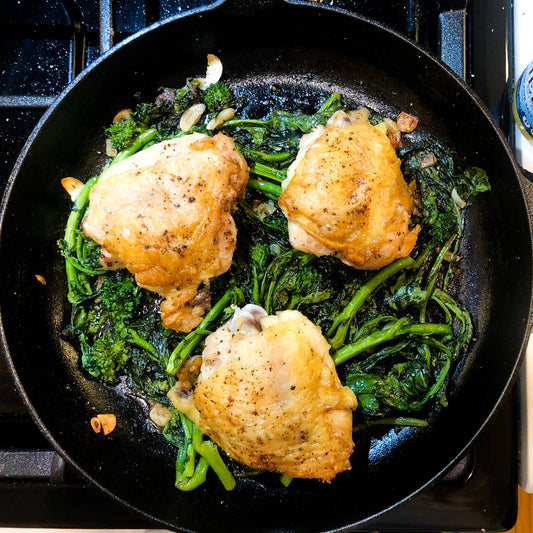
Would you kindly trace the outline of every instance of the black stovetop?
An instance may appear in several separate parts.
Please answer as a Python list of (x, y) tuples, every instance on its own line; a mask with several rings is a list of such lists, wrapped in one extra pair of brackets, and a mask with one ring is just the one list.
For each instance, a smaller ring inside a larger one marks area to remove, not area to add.
[[(4, 189), (19, 152), (42, 114), (69, 82), (104, 51), (127, 36), (158, 20), (210, 2), (193, 0), (3, 0), (0, 27), (0, 187)], [(54, 452), (34, 424), (16, 391), (4, 359), (0, 357), (0, 527), (147, 528), (159, 526), (116, 503), (84, 480)], [(368, 524), (364, 531), (506, 531), (514, 525), (517, 511), (517, 472), (518, 466), (517, 433), (518, 419), (517, 396), (513, 391), (468, 451), (445, 477), (410, 500)], [(333, 6), (352, 10), (383, 23), (411, 38), (441, 57), (478, 92), (504, 131), (508, 134), (510, 117), (506, 72), (512, 4), (512, 0), (399, 0), (333, 0)]]

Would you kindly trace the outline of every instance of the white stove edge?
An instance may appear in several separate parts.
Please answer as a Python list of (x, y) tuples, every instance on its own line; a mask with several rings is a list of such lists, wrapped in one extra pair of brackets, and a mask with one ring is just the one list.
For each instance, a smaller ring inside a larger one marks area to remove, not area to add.
[[(520, 460), (519, 483), (523, 490), (529, 493), (533, 493), (533, 333), (530, 338), (520, 376), (520, 393), (521, 399), (520, 418), (521, 422), (520, 431)], [(514, 5), (514, 61), (515, 83), (522, 72), (533, 58), (533, 2), (529, 0), (515, 0)], [(515, 148), (517, 160), (524, 169), (533, 172), (533, 143), (527, 140), (515, 125)]]

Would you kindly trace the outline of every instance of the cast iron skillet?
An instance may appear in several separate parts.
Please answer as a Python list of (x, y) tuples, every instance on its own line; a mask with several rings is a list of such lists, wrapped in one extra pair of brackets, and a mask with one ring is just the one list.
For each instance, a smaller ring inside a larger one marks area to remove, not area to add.
[[(517, 167), (502, 136), (475, 95), (444, 66), (403, 37), (359, 17), (314, 5), (295, 5), (276, 0), (257, 2), (220, 2), (209, 9), (161, 23), (128, 40), (92, 65), (46, 114), (23, 151), (9, 183), (2, 209), (0, 242), (2, 342), (18, 385), (36, 421), (60, 453), (103, 490), (169, 528), (191, 531), (314, 531), (350, 529), (406, 500), (443, 473), (478, 434), (505, 394), (516, 370), (528, 327), (532, 276), (530, 227)], [(272, 105), (308, 111), (336, 89), (349, 104), (364, 104), (391, 116), (407, 110), (420, 118), (417, 135), (431, 134), (456, 146), (458, 163), (468, 161), (489, 171), (493, 192), (483, 195), (468, 212), (462, 257), (461, 297), (474, 315), (477, 339), (468, 358), (454, 371), (448, 408), (432, 418), (430, 427), (357, 436), (351, 471), (338, 476), (331, 485), (296, 479), (287, 491), (274, 476), (239, 482), (234, 492), (226, 493), (214, 478), (192, 494), (178, 492), (173, 486), (174, 453), (146, 421), (146, 406), (120, 390), (107, 388), (80, 372), (76, 351), (62, 334), (68, 318), (63, 262), (56, 248), (71, 204), (59, 184), (64, 175), (86, 179), (99, 172), (105, 160), (103, 130), (117, 110), (134, 104), (133, 94), (140, 92), (144, 101), (153, 98), (159, 86), (181, 86), (187, 76), (204, 72), (207, 53), (215, 53), (224, 61), (224, 78), (240, 93), (249, 95), (251, 112), (260, 116)], [(89, 419), (100, 411), (117, 414), (118, 428), (105, 439), (90, 430)], [(36, 281), (35, 273), (46, 277), (46, 287)]]

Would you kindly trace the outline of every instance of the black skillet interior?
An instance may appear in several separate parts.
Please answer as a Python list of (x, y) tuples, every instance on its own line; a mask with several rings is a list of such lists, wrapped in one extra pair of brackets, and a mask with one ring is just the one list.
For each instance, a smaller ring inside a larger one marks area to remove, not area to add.
[[(462, 452), (496, 407), (515, 370), (527, 328), (532, 279), (530, 229), (516, 167), (497, 130), (474, 97), (438, 63), (399, 36), (359, 18), (314, 6), (291, 5), (278, 0), (245, 4), (226, 3), (206, 11), (167, 22), (140, 35), (94, 64), (46, 117), (19, 161), (4, 202), (0, 245), (3, 340), (18, 381), (39, 424), (61, 452), (99, 486), (123, 502), (173, 528), (198, 531), (253, 530), (330, 530), (358, 524), (409, 497), (436, 477)], [(339, 475), (331, 485), (295, 480), (287, 491), (272, 476), (240, 482), (234, 491), (226, 494), (214, 478), (194, 493), (179, 493), (173, 486), (174, 454), (146, 421), (146, 406), (119, 389), (108, 389), (79, 371), (76, 351), (62, 338), (62, 329), (69, 317), (62, 261), (56, 249), (70, 204), (59, 183), (65, 175), (84, 180), (97, 173), (105, 161), (103, 131), (117, 110), (135, 104), (134, 93), (141, 93), (143, 100), (153, 99), (159, 86), (181, 86), (187, 76), (203, 74), (207, 53), (215, 53), (224, 61), (224, 79), (250, 99), (250, 111), (261, 116), (272, 106), (308, 111), (336, 89), (350, 105), (364, 104), (391, 116), (407, 110), (421, 119), (417, 135), (432, 134), (456, 146), (458, 162), (468, 161), (488, 170), (494, 187), (469, 210), (463, 249), (461, 295), (475, 317), (478, 339), (467, 361), (456, 370), (446, 410), (433, 419), (429, 429), (410, 429), (357, 437), (351, 472)], [(99, 411), (117, 414), (118, 428), (106, 438), (93, 434), (87, 421)], [(48, 282), (44, 287), (34, 277), (42, 274)]]

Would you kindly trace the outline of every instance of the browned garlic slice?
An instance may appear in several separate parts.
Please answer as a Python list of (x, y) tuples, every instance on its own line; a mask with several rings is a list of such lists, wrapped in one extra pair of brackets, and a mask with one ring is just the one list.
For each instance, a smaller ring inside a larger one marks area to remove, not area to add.
[(62, 186), (67, 192), (70, 196), (72, 201), (75, 202), (80, 192), (84, 185), (81, 181), (75, 178), (71, 177), (66, 177), (61, 180)]

